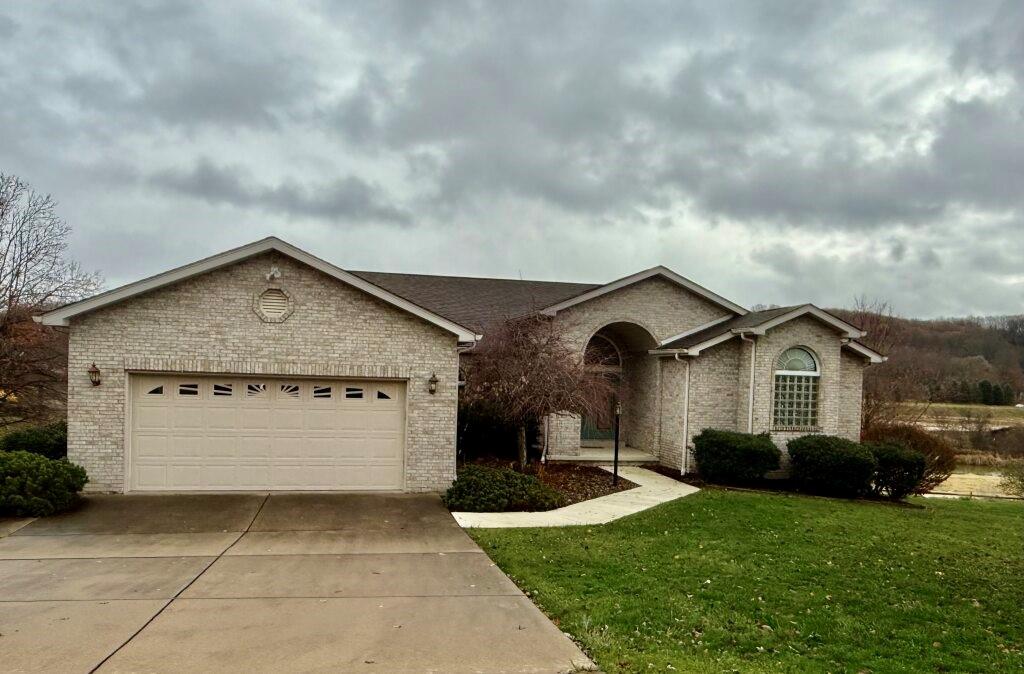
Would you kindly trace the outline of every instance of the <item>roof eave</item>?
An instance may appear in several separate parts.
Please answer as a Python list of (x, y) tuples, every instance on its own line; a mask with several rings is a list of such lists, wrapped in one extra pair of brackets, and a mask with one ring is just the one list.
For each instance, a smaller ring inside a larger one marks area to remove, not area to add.
[(41, 324), (55, 326), (68, 326), (72, 318), (184, 280), (271, 251), (279, 252), (425, 320), (457, 336), (459, 342), (475, 342), (483, 337), (474, 331), (458, 324), (298, 248), (276, 237), (262, 239), (105, 292), (48, 312), (36, 318)]
[(661, 265), (660, 265), (622, 278), (540, 310), (541, 314), (552, 316), (563, 310), (606, 294), (656, 276), (661, 276), (720, 306), (739, 315), (746, 315), (750, 311)]

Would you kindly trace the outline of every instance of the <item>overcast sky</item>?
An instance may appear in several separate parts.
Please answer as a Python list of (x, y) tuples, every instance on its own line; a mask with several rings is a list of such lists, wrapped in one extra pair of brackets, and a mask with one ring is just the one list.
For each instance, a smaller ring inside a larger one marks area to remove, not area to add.
[(740, 303), (848, 305), (858, 293), (888, 299), (902, 315), (919, 316), (1024, 313), (1024, 2), (992, 0), (716, 2), (304, 2), (41, 2), (17, 0), (0, 4), (0, 171), (17, 174), (60, 201), (60, 213), (75, 229), (71, 253), (112, 287), (273, 233), (345, 268), (603, 282), (661, 263)]

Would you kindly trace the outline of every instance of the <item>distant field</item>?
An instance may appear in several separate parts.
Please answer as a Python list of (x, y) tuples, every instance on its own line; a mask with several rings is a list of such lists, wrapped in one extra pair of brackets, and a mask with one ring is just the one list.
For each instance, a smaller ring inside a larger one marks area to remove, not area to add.
[(932, 422), (939, 424), (978, 415), (989, 415), (993, 424), (1002, 425), (1019, 425), (1024, 426), (1024, 408), (1017, 408), (1010, 406), (992, 406), (969, 404), (935, 403), (927, 403), (909, 402), (902, 405), (906, 412), (910, 415), (923, 413), (922, 419), (925, 423)]

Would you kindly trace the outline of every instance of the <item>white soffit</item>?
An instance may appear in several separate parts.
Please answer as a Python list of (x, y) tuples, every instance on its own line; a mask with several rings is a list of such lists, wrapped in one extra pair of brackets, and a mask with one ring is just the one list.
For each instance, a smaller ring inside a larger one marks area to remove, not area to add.
[(541, 310), (542, 314), (551, 315), (568, 308), (653, 277), (660, 276), (687, 289), (704, 298), (737, 314), (742, 315), (749, 313), (747, 309), (740, 306), (663, 266), (658, 266), (623, 278)]
[(69, 325), (71, 318), (130, 298), (240, 261), (270, 251), (275, 251), (288, 256), (405, 311), (455, 334), (460, 342), (474, 342), (482, 338), (474, 331), (434, 313), (275, 237), (267, 238), (152, 276), (59, 308), (44, 314), (35, 319), (46, 325)]

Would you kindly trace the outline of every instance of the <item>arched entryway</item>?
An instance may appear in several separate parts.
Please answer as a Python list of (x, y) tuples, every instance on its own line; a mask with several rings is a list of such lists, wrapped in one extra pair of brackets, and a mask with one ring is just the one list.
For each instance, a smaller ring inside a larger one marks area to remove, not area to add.
[[(586, 346), (584, 359), (588, 367), (605, 375), (614, 383), (614, 392), (609, 396), (608, 405), (611, 411), (617, 401), (621, 404), (622, 414), (620, 421), (620, 445), (649, 451), (655, 449), (657, 422), (657, 361), (647, 353), (658, 344), (646, 329), (635, 323), (622, 321), (604, 326), (591, 337)], [(610, 447), (613, 443), (614, 417), (610, 413), (603, 418), (586, 418), (581, 419), (580, 446), (590, 448)]]

